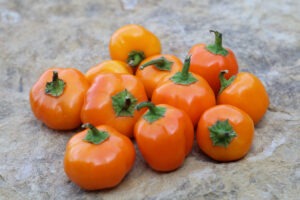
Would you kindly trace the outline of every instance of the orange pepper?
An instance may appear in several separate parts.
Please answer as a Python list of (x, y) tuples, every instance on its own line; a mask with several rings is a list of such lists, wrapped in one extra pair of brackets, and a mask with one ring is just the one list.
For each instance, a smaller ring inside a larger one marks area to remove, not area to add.
[(190, 57), (185, 60), (183, 68), (181, 72), (178, 72), (174, 75), (168, 80), (159, 84), (153, 92), (152, 99), (153, 104), (167, 104), (181, 109), (186, 112), (191, 119), (194, 125), (196, 125), (200, 118), (203, 112), (216, 104), (215, 96), (213, 91), (205, 79), (193, 73), (189, 72), (190, 61)]
[(141, 112), (134, 110), (137, 103), (147, 100), (147, 96), (142, 83), (139, 79), (132, 75), (126, 74), (115, 74), (110, 73), (98, 75), (89, 89), (85, 97), (85, 101), (81, 113), (81, 118), (83, 123), (91, 123), (95, 125), (108, 125), (114, 128), (121, 133), (129, 137), (133, 137), (133, 128), (135, 123), (141, 114)]
[(82, 188), (88, 190), (96, 190), (110, 188), (117, 186), (124, 179), (126, 175), (133, 167), (135, 159), (135, 150), (133, 144), (128, 138), (109, 126), (101, 126), (95, 127), (87, 123), (85, 126), (89, 129), (76, 134), (68, 141), (64, 158), (64, 169), (66, 174), (70, 179), (72, 181)]
[(133, 74), (133, 72), (132, 68), (128, 66), (125, 62), (113, 60), (107, 60), (91, 68), (87, 71), (85, 75), (87, 79), (91, 84), (95, 78), (96, 78), (98, 74), (105, 73), (120, 73), (129, 74)]
[(215, 33), (215, 43), (210, 45), (201, 44), (197, 44), (192, 47), (189, 51), (189, 55), (192, 55), (190, 71), (199, 75), (206, 79), (214, 91), (217, 96), (220, 88), (220, 83), (218, 78), (220, 71), (224, 70), (228, 70), (228, 73), (226, 74), (226, 78), (230, 78), (233, 74), (234, 75), (238, 73), (238, 64), (235, 56), (232, 50), (228, 48), (224, 48), (222, 45), (222, 34), (216, 31), (210, 31)]
[(239, 108), (249, 114), (249, 115), (253, 120), (255, 125), (259, 122), (266, 112), (269, 105), (269, 99), (268, 94), (264, 86), (260, 80), (254, 75), (250, 73), (246, 72), (241, 72), (227, 80), (223, 77), (226, 71), (220, 73), (221, 90), (217, 98), (217, 104), (229, 104)]
[(148, 97), (151, 98), (153, 91), (156, 87), (158, 83), (165, 80), (167, 76), (174, 74), (182, 69), (182, 63), (179, 58), (173, 55), (163, 55), (159, 54), (154, 56), (149, 57), (142, 61), (138, 68), (137, 67), (136, 75), (143, 83), (145, 87)]
[(194, 130), (193, 125), (186, 113), (174, 107), (164, 104), (155, 105), (150, 102), (143, 102), (137, 105), (137, 110), (146, 107), (150, 109), (137, 121), (134, 130), (135, 138), (139, 149), (143, 157), (153, 170), (165, 172), (174, 170), (181, 166), (192, 148), (194, 136)]
[(110, 55), (113, 60), (119, 60), (125, 62), (127, 62), (130, 66), (134, 68), (138, 66), (141, 61), (146, 58), (153, 55), (160, 54), (161, 50), (161, 46), (160, 41), (153, 33), (141, 26), (133, 24), (129, 24), (122, 27), (115, 31), (111, 37), (110, 41), (109, 46)]
[(89, 84), (84, 75), (79, 71), (75, 69), (71, 68), (50, 68), (42, 74), (38, 81), (34, 85), (30, 91), (30, 100), (31, 108), (36, 118), (40, 120), (44, 123), (49, 127), (53, 129), (60, 130), (68, 130), (73, 129), (79, 127), (81, 123), (80, 114), (84, 99), (84, 96), (89, 87)]
[(252, 120), (247, 113), (233, 106), (229, 105), (218, 105), (211, 108), (204, 112), (204, 113), (199, 121), (197, 128), (197, 142), (201, 150), (207, 155), (213, 159), (217, 161), (227, 162), (236, 160), (240, 159), (246, 155), (250, 149), (253, 141), (254, 133), (254, 125)]

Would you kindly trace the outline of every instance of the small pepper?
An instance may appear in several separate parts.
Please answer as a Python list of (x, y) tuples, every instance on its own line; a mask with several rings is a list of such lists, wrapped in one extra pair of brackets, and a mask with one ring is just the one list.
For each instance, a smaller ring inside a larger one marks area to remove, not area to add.
[(203, 44), (195, 44), (189, 51), (190, 56), (192, 54), (190, 71), (201, 76), (206, 79), (209, 84), (214, 91), (215, 95), (217, 95), (219, 91), (220, 87), (220, 83), (218, 78), (220, 71), (224, 70), (228, 70), (226, 77), (228, 80), (232, 76), (238, 73), (238, 64), (235, 56), (233, 51), (228, 48), (224, 48), (222, 44), (222, 35), (220, 32), (211, 30), (210, 32), (215, 33), (215, 40), (214, 44), (207, 45)]
[(129, 74), (133, 74), (133, 72), (132, 68), (128, 66), (125, 62), (113, 60), (106, 60), (95, 66), (91, 68), (87, 71), (85, 75), (87, 79), (90, 83), (91, 84), (97, 76), (98, 75), (104, 73), (116, 73)]
[(147, 96), (142, 83), (139, 79), (132, 75), (126, 74), (115, 74), (109, 73), (107, 74), (102, 74), (98, 75), (91, 86), (87, 92), (81, 113), (81, 118), (84, 123), (91, 123), (95, 125), (108, 125), (114, 128), (123, 134), (129, 137), (133, 137), (133, 128), (135, 123), (139, 117), (142, 113), (134, 109), (139, 102), (147, 101)]
[(266, 112), (269, 105), (269, 99), (268, 94), (264, 86), (260, 80), (254, 75), (248, 72), (241, 72), (234, 76), (229, 79), (227, 79), (223, 76), (228, 72), (223, 70), (220, 74), (221, 89), (217, 98), (217, 104), (229, 104), (239, 108), (249, 114), (249, 115), (253, 120), (255, 125), (259, 122)]
[(196, 125), (200, 117), (204, 111), (216, 104), (215, 96), (213, 91), (205, 79), (193, 73), (189, 72), (190, 61), (190, 57), (185, 59), (184, 65), (181, 72), (177, 72), (176, 74), (172, 75), (170, 79), (158, 85), (153, 92), (152, 99), (153, 104), (167, 104), (181, 109), (186, 112), (191, 119), (194, 125)]
[(250, 149), (253, 141), (254, 133), (254, 125), (252, 120), (248, 114), (240, 109), (236, 107), (229, 105), (218, 105), (205, 111), (199, 121), (197, 128), (197, 142), (201, 150), (207, 155), (213, 159), (217, 161), (225, 162), (232, 161), (240, 159), (246, 155)]
[(117, 186), (124, 179), (126, 175), (133, 167), (135, 159), (135, 150), (133, 145), (129, 138), (128, 138), (111, 127), (102, 125), (95, 127), (90, 124), (84, 124), (83, 127), (88, 129), (76, 134), (68, 141), (64, 157), (64, 170), (69, 179), (85, 190), (96, 190), (110, 188)]
[(174, 170), (181, 166), (192, 148), (194, 136), (194, 130), (193, 125), (186, 113), (174, 107), (163, 104), (155, 105), (150, 102), (143, 102), (137, 105), (137, 109), (148, 108), (148, 111), (142, 115), (135, 125), (134, 130), (135, 138), (139, 149), (143, 157), (153, 170), (165, 172)]
[(81, 122), (80, 116), (81, 108), (83, 104), (85, 94), (89, 87), (89, 84), (84, 75), (79, 71), (75, 69), (71, 68), (50, 68), (42, 74), (38, 81), (34, 85), (30, 91), (30, 100), (31, 108), (36, 118), (40, 120), (44, 123), (49, 127), (53, 129), (60, 130), (69, 130), (74, 129), (80, 126)]
[(168, 76), (174, 74), (182, 69), (182, 63), (179, 58), (173, 55), (163, 55), (159, 54), (154, 56), (149, 57), (142, 61), (138, 68), (137, 67), (136, 75), (143, 83), (148, 97), (151, 98), (152, 96), (153, 91), (160, 82), (165, 81)]
[(148, 57), (153, 55), (160, 54), (161, 50), (161, 46), (160, 41), (154, 34), (142, 26), (133, 24), (129, 24), (122, 27), (115, 31), (111, 37), (110, 41), (109, 46), (110, 55), (113, 60), (119, 60), (127, 63), (135, 69), (140, 63), (143, 60)]

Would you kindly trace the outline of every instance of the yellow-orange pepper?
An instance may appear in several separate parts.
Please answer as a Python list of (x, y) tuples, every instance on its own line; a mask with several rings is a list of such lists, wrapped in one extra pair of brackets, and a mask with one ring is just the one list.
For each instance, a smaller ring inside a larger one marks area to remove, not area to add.
[(115, 187), (125, 178), (126, 174), (130, 171), (134, 164), (135, 158), (135, 151), (134, 146), (130, 140), (130, 139), (120, 133), (113, 128), (112, 127), (103, 125), (95, 127), (90, 124), (84, 124), (84, 128), (89, 128), (75, 135), (68, 141), (64, 158), (64, 169), (66, 174), (70, 179), (72, 181), (85, 190), (97, 190)]
[(152, 96), (153, 91), (159, 83), (166, 80), (168, 76), (174, 74), (182, 69), (182, 63), (180, 59), (173, 55), (161, 54), (157, 55), (155, 55), (147, 58), (141, 62), (141, 63), (136, 71), (136, 75), (143, 83), (145, 87), (145, 89), (149, 98), (153, 97)]
[(114, 128), (121, 133), (129, 137), (133, 137), (133, 128), (135, 123), (143, 112), (135, 110), (136, 103), (142, 102), (147, 100), (147, 96), (144, 87), (142, 83), (139, 79), (132, 75), (126, 74), (118, 74), (108, 73), (104, 74), (98, 75), (91, 86), (88, 90), (85, 96), (84, 103), (82, 107), (81, 114), (81, 119), (83, 123), (91, 123), (96, 126), (101, 125), (106, 125), (110, 126)]
[(113, 60), (119, 60), (125, 62), (127, 62), (130, 66), (134, 68), (138, 66), (141, 61), (146, 58), (153, 55), (160, 54), (161, 50), (161, 46), (160, 41), (153, 33), (146, 29), (142, 26), (133, 24), (129, 24), (122, 27), (115, 31), (111, 37), (110, 41), (109, 46), (110, 55)]
[(200, 118), (203, 112), (209, 108), (215, 106), (216, 102), (214, 93), (213, 91), (205, 79), (193, 73), (189, 72), (190, 62), (190, 57), (185, 59), (184, 65), (181, 72), (174, 73), (167, 81), (162, 82), (154, 89), (151, 100), (155, 104), (167, 104), (173, 106), (186, 112), (191, 119), (195, 127)]
[(80, 114), (82, 106), (84, 101), (84, 97), (89, 87), (89, 83), (81, 72), (76, 69), (72, 68), (56, 68), (51, 68), (45, 71), (34, 85), (30, 91), (30, 102), (32, 111), (37, 119), (41, 120), (45, 124), (49, 127), (56, 130), (70, 130), (79, 127), (81, 123)]
[(133, 69), (124, 62), (115, 60), (107, 60), (91, 68), (87, 71), (85, 75), (87, 79), (91, 84), (99, 74), (106, 73), (114, 73), (129, 74), (133, 74)]
[(234, 76), (229, 79), (225, 79), (224, 75), (227, 71), (222, 71), (220, 74), (221, 89), (217, 98), (217, 104), (227, 104), (232, 105), (246, 112), (251, 117), (256, 125), (262, 118), (266, 112), (269, 105), (269, 97), (267, 92), (262, 82), (255, 75), (248, 72), (241, 72)]
[(147, 107), (148, 109), (136, 123), (134, 129), (134, 135), (139, 149), (143, 157), (152, 169), (163, 172), (168, 172), (176, 169), (180, 167), (191, 150), (193, 145), (194, 135), (194, 128), (192, 123), (187, 114), (183, 111), (167, 104), (161, 104), (155, 105), (150, 102), (143, 102), (137, 105), (137, 109), (141, 109)]

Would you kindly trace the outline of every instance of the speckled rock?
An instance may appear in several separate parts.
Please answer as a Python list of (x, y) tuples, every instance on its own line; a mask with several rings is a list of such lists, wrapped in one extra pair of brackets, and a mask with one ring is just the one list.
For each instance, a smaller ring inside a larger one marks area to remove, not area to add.
[[(256, 199), (298, 199), (300, 188), (300, 100), (300, 16), (299, 12), (300, 2), (296, 0), (252, 1), (200, 1), (196, 0), (182, 1), (119, 0), (121, 1), (71, 0), (38, 1), (32, 0), (0, 0), (0, 115), (0, 199), (113, 199), (241, 199), (245, 200)], [(264, 119), (257, 125), (253, 147), (247, 156), (240, 161), (229, 163), (216, 163), (204, 156), (196, 145), (182, 167), (175, 172), (162, 174), (152, 171), (144, 162), (139, 153), (134, 168), (119, 186), (110, 190), (91, 192), (85, 192), (69, 181), (63, 170), (63, 158), (66, 142), (76, 132), (60, 132), (51, 130), (35, 119), (30, 109), (28, 98), (29, 90), (44, 70), (52, 66), (75, 67), (84, 72), (92, 66), (104, 60), (109, 59), (108, 44), (110, 36), (118, 27), (130, 23), (141, 24), (156, 34), (161, 40), (164, 53), (174, 54), (183, 59), (192, 45), (196, 43), (212, 43), (212, 36), (207, 30), (216, 29), (223, 33), (224, 45), (231, 48), (236, 54), (241, 70), (255, 73), (264, 83), (270, 96), (271, 105)]]

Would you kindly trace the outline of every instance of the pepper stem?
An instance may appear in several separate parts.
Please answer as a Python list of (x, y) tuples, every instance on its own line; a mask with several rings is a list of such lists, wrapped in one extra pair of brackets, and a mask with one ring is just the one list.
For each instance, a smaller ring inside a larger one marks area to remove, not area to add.
[(45, 88), (45, 94), (55, 97), (57, 97), (61, 96), (64, 91), (65, 85), (66, 85), (64, 81), (58, 77), (58, 73), (57, 71), (53, 71), (52, 81), (51, 82), (47, 82)]
[(87, 123), (82, 125), (82, 128), (86, 128), (90, 129), (88, 130), (86, 135), (84, 139), (83, 140), (93, 144), (99, 144), (103, 142), (107, 139), (109, 138), (109, 133), (105, 131), (101, 131), (99, 130), (91, 124), (89, 123)]
[(189, 56), (185, 59), (183, 67), (181, 74), (182, 72), (182, 76), (184, 80), (187, 80), (188, 79), (190, 64), (191, 56)]
[(164, 57), (163, 56), (157, 59), (152, 60), (140, 66), (141, 71), (142, 70), (146, 67), (153, 65), (154, 66), (159, 70), (160, 70), (170, 71), (172, 64), (174, 63), (168, 60)]
[(206, 48), (209, 52), (213, 53), (213, 54), (226, 56), (229, 52), (224, 48), (223, 49), (222, 42), (222, 33), (219, 32), (214, 30), (210, 30), (210, 32), (215, 34), (215, 43), (213, 44), (207, 45)]
[(124, 90), (112, 96), (112, 105), (114, 110), (117, 117), (133, 117), (134, 115), (135, 106), (136, 106), (138, 100), (126, 89), (124, 89)]
[(185, 59), (183, 67), (181, 72), (177, 72), (175, 75), (170, 78), (174, 83), (184, 85), (189, 85), (197, 81), (197, 79), (189, 72), (191, 56), (189, 56)]
[(223, 90), (227, 88), (234, 80), (236, 76), (234, 76), (234, 75), (229, 78), (228, 80), (225, 78), (225, 74), (228, 73), (228, 70), (222, 70), (219, 74), (219, 78), (221, 86), (218, 94), (221, 94)]
[(214, 146), (216, 146), (227, 147), (231, 142), (237, 135), (233, 128), (230, 124), (228, 119), (227, 119), (223, 121), (219, 120), (214, 124), (208, 128), (210, 132), (210, 137), (212, 141)]
[(131, 51), (128, 55), (127, 61), (128, 65), (134, 68), (138, 66), (141, 62), (141, 61), (145, 59), (145, 57), (144, 52), (140, 51), (132, 50), (134, 51)]
[(53, 73), (52, 80), (55, 85), (56, 87), (59, 79), (58, 76), (58, 72), (57, 71), (53, 71)]
[(152, 102), (146, 101), (148, 102), (142, 102), (136, 106), (136, 109), (139, 110), (146, 107), (148, 110), (143, 116), (144, 119), (150, 123), (152, 123), (158, 120), (163, 117), (164, 117), (165, 111), (166, 113), (166, 108), (164, 107), (159, 106), (155, 106)]
[(125, 99), (124, 108), (123, 106), (124, 110), (128, 110), (129, 106), (130, 108), (131, 102), (131, 98), (128, 96), (126, 96)]

